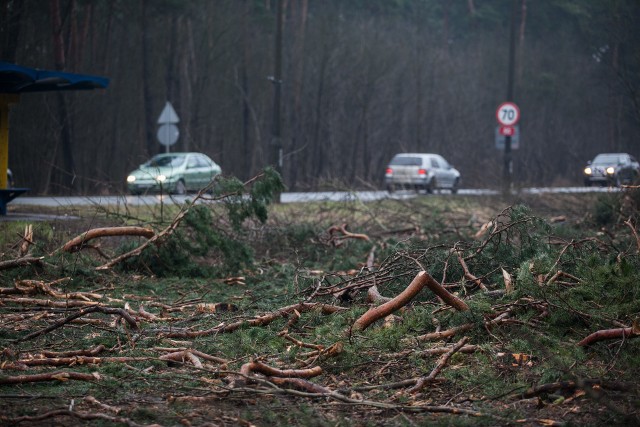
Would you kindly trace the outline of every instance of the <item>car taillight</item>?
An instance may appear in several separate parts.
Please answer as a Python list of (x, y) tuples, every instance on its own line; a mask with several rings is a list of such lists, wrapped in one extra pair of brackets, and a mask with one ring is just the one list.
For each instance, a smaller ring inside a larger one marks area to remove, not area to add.
[(427, 174), (427, 170), (425, 169), (419, 169), (418, 172), (419, 175), (422, 176), (426, 176)]
[(393, 174), (393, 169), (391, 168), (387, 168), (385, 173), (387, 177), (388, 176), (392, 176)]

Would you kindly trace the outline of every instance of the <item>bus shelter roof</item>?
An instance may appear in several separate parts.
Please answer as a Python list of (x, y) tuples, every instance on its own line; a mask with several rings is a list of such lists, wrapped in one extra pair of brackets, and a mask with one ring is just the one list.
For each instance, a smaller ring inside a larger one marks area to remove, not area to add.
[(97, 76), (31, 68), (0, 61), (0, 93), (18, 93), (36, 92), (70, 90), (78, 90), (103, 89), (107, 87), (110, 80), (104, 77)]

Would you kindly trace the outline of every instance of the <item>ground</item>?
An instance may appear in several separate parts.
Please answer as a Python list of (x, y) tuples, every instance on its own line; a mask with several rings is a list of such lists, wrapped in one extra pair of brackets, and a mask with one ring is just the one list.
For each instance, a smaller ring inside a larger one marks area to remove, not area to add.
[[(0, 284), (0, 421), (5, 424), (30, 425), (418, 425), (628, 425), (640, 422), (637, 374), (638, 346), (634, 328), (639, 317), (638, 260), (639, 243), (635, 235), (635, 195), (614, 193), (479, 198), (436, 195), (396, 201), (270, 205), (267, 222), (248, 218), (235, 230), (231, 216), (216, 203), (186, 215), (173, 233), (162, 234), (179, 214), (175, 205), (147, 211), (120, 207), (95, 210), (72, 208), (66, 213), (79, 219), (31, 222), (33, 236), (21, 255), (34, 261), (18, 264), (29, 222), (0, 222), (1, 273)], [(69, 253), (60, 250), (66, 242), (90, 229), (126, 226), (147, 227), (165, 238), (110, 268), (99, 267), (147, 242), (143, 237), (100, 237)], [(386, 298), (396, 298), (425, 270), (447, 293), (444, 299), (425, 286), (390, 314), (361, 329), (353, 327), (385, 301), (371, 299), (372, 284)], [(581, 346), (578, 342), (595, 331), (629, 327), (632, 334)], [(448, 296), (467, 305), (468, 311), (446, 303)], [(432, 335), (464, 327), (450, 335)], [(13, 211), (32, 212), (34, 208), (22, 207)]]

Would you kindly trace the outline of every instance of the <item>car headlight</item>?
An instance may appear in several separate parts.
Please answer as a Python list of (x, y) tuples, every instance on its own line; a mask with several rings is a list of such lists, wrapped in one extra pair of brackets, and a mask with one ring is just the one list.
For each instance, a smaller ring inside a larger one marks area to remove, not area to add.
[(584, 173), (587, 175), (591, 175), (592, 173), (592, 169), (590, 167), (586, 167), (584, 170)]
[(129, 175), (127, 178), (127, 182), (130, 183), (132, 183), (136, 181), (136, 177), (133, 175)]
[(162, 183), (166, 181), (167, 179), (168, 178), (164, 175), (161, 174), (156, 176), (156, 181), (160, 183)]
[(606, 170), (607, 174), (613, 175), (615, 172), (615, 168), (613, 167), (608, 167)]

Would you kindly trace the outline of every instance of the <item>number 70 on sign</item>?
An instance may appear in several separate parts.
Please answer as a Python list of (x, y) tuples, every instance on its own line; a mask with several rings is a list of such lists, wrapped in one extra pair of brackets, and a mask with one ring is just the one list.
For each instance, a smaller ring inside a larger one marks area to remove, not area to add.
[(498, 123), (504, 126), (512, 126), (516, 124), (519, 120), (520, 116), (520, 111), (518, 107), (515, 103), (511, 102), (505, 102), (500, 104), (496, 112), (496, 116)]

